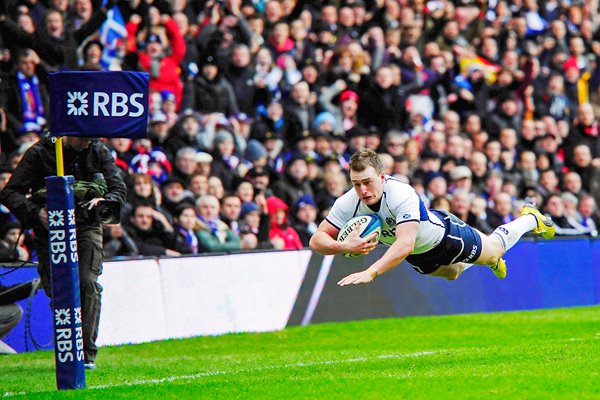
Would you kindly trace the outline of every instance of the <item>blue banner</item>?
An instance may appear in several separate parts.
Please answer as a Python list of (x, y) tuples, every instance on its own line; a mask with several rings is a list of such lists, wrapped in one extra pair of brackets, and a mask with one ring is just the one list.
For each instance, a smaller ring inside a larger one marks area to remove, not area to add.
[(123, 71), (63, 71), (50, 74), (50, 93), (51, 135), (56, 136), (103, 137), (114, 138), (144, 138), (147, 132), (149, 91), (149, 75), (143, 72)]
[(76, 389), (85, 387), (82, 318), (80, 300), (80, 291), (74, 199), (72, 187), (73, 181), (73, 176), (58, 177), (52, 176), (46, 178), (49, 245), (49, 252), (51, 269), (52, 295), (56, 371), (57, 385), (58, 389)]

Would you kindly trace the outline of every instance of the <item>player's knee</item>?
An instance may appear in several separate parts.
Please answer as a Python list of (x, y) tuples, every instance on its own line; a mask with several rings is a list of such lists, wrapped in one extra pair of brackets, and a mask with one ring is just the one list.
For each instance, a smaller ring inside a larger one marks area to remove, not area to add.
[(452, 274), (446, 275), (445, 278), (446, 279), (450, 281), (453, 281), (457, 279), (459, 275), (459, 273), (454, 273)]
[(457, 279), (461, 272), (461, 268), (455, 265), (445, 269), (445, 272), (443, 276), (446, 280), (453, 281)]

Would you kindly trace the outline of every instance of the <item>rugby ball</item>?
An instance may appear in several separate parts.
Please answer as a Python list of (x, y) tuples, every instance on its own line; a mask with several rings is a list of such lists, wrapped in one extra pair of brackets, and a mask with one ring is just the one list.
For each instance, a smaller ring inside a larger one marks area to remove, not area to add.
[[(371, 214), (369, 215), (363, 215), (355, 217), (348, 221), (342, 228), (338, 234), (337, 241), (342, 242), (355, 230), (359, 230), (360, 237), (366, 237), (374, 232), (378, 232), (374, 241), (378, 241), (381, 234), (382, 224), (380, 219), (377, 215)], [(359, 257), (363, 255), (356, 255), (349, 253), (345, 253), (344, 256), (350, 258)]]

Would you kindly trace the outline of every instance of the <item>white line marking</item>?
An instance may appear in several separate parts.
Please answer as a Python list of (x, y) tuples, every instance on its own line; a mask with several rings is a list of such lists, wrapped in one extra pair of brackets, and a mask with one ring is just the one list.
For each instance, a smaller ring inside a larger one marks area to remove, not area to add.
[[(129, 387), (145, 385), (151, 385), (184, 380), (193, 380), (201, 378), (223, 375), (234, 375), (244, 373), (250, 373), (268, 370), (274, 370), (314, 366), (364, 362), (375, 359), (397, 359), (418, 357), (437, 354), (445, 352), (447, 350), (434, 350), (403, 354), (384, 354), (372, 358), (360, 357), (349, 359), (342, 359), (307, 362), (300, 362), (292, 364), (274, 365), (248, 369), (214, 371), (210, 371), (187, 375), (165, 377), (165, 378), (139, 380), (122, 382), (120, 383), (90, 386), (86, 388), (89, 390), (99, 390), (120, 387)], [(48, 392), (49, 391), (36, 391), (32, 392), (7, 392), (3, 393), (2, 397), (7, 398), (18, 396), (23, 396), (28, 394)]]
[(320, 267), (319, 273), (311, 294), (308, 305), (302, 320), (301, 325), (305, 326), (309, 324), (313, 316), (315, 310), (320, 298), (327, 280), (333, 262), (335, 257), (333, 255), (325, 256)]

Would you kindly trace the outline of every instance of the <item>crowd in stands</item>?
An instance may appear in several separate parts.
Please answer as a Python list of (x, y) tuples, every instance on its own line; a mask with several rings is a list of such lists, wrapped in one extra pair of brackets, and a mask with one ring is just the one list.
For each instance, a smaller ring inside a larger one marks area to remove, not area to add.
[[(105, 226), (106, 257), (179, 255), (257, 249), (302, 249), (335, 200), (349, 189), (348, 160), (356, 150), (365, 146), (381, 153), (387, 173), (413, 185), (427, 207), (447, 209), (485, 233), (515, 218), (525, 202), (534, 202), (557, 223), (557, 235), (596, 235), (600, 220), (597, 204), (600, 200), (600, 32), (598, 0), (332, 0), (2, 0), (0, 7), (0, 190), (25, 151), (49, 129), (48, 72), (60, 70), (131, 70), (149, 72), (151, 96), (147, 138), (141, 139), (104, 139), (129, 186), (128, 202), (121, 210), (121, 225)], [(14, 236), (20, 227), (0, 204), (1, 247), (19, 246), (21, 257), (28, 257), (26, 236)]]

